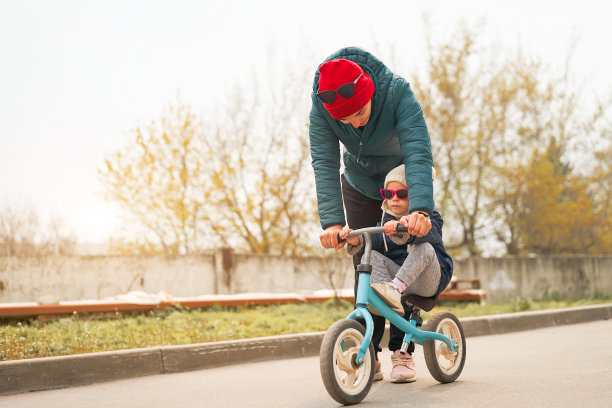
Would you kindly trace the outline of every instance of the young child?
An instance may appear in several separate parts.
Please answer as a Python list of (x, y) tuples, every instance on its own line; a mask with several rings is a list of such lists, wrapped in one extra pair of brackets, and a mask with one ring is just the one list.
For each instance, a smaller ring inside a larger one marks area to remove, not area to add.
[[(388, 172), (381, 194), (384, 200), (382, 206), (383, 214), (381, 223), (384, 227), (386, 236), (372, 235), (372, 249), (371, 258), (372, 270), (370, 287), (390, 306), (398, 313), (404, 314), (404, 307), (402, 303), (402, 296), (413, 295), (429, 298), (436, 302), (439, 295), (448, 284), (452, 276), (453, 261), (445, 250), (442, 239), (442, 229), (443, 221), (436, 207), (430, 217), (432, 227), (427, 235), (415, 239), (408, 243), (409, 233), (396, 233), (397, 224), (401, 223), (406, 225), (407, 221), (403, 218), (408, 215), (408, 194), (406, 184), (404, 164)], [(416, 375), (412, 353), (415, 345), (411, 344), (406, 354), (400, 353), (401, 344), (389, 344), (389, 349), (393, 352), (392, 359), (393, 369), (390, 375), (392, 382), (414, 382)], [(363, 250), (363, 241), (361, 237), (348, 238), (347, 252), (351, 255), (357, 254)], [(339, 233), (344, 240), (351, 230), (347, 228)]]

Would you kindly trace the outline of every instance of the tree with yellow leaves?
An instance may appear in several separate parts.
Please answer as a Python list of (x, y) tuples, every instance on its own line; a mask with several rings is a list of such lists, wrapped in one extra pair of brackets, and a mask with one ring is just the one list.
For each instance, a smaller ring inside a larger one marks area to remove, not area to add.
[[(106, 188), (107, 198), (121, 206), (126, 219), (124, 239), (114, 239), (114, 249), (118, 251), (145, 253), (188, 254), (218, 247), (229, 247), (251, 253), (284, 255), (309, 250), (317, 225), (307, 139), (307, 117), (300, 114), (301, 95), (307, 93), (308, 81), (289, 76), (276, 82), (276, 88), (246, 87), (236, 86), (228, 99), (219, 103), (219, 110), (210, 110), (204, 120), (182, 101), (170, 104), (159, 119), (146, 126), (140, 126), (128, 133), (128, 144), (109, 157), (99, 173)], [(274, 104), (264, 104), (263, 99), (274, 100)]]
[(204, 245), (202, 232), (203, 222), (207, 217), (205, 193), (211, 186), (210, 179), (205, 170), (205, 158), (201, 147), (202, 131), (201, 121), (188, 105), (179, 101), (166, 108), (160, 119), (143, 126), (139, 126), (129, 132), (126, 146), (112, 154), (105, 162), (105, 166), (98, 171), (106, 188), (107, 198), (124, 210), (126, 238), (113, 239), (113, 250), (120, 252), (187, 254), (201, 250)]
[[(597, 242), (606, 242), (605, 234), (591, 234), (608, 216), (605, 194), (594, 188), (595, 182), (608, 187), (609, 165), (600, 158), (604, 153), (588, 148), (583, 142), (589, 138), (600, 142), (611, 128), (602, 125), (612, 104), (603, 104), (591, 110), (581, 104), (581, 91), (571, 83), (569, 73), (570, 52), (565, 72), (558, 78), (538, 60), (525, 55), (520, 49), (512, 52), (493, 45), (488, 48), (479, 44), (477, 30), (462, 25), (449, 41), (438, 44), (428, 43), (429, 59), (425, 76), (412, 83), (423, 108), (432, 139), (432, 146), (438, 178), (435, 194), (437, 204), (444, 218), (447, 248), (458, 254), (477, 255), (481, 253), (483, 242), (493, 239), (505, 244), (507, 254), (518, 254), (525, 251), (543, 253), (586, 251), (611, 251), (610, 246), (599, 248)], [(570, 239), (546, 210), (547, 200), (536, 199), (539, 190), (534, 176), (542, 177), (541, 183), (556, 183), (564, 187), (548, 191), (554, 203), (563, 203), (563, 208), (555, 208), (553, 212), (565, 214), (565, 208), (580, 209), (589, 213), (582, 219), (583, 225), (570, 227), (580, 238), (580, 246), (574, 239), (571, 246), (561, 245)], [(588, 174), (579, 175), (548, 168), (542, 157), (548, 157), (547, 163), (572, 165), (587, 157), (594, 162), (599, 162), (600, 175), (594, 179)], [(535, 243), (540, 238), (549, 243), (539, 247)], [(598, 215), (597, 221), (589, 215), (595, 211)], [(559, 239), (543, 235), (545, 230)], [(527, 237), (537, 235), (532, 243)], [(524, 205), (530, 209), (528, 218)]]
[(571, 167), (562, 161), (563, 148), (553, 140), (543, 153), (534, 153), (531, 163), (520, 169), (521, 173), (516, 175), (522, 187), (518, 193), (516, 222), (519, 228), (522, 247), (527, 252), (547, 255), (590, 252), (597, 244), (594, 227), (597, 215), (593, 212), (594, 204), (588, 190), (588, 185), (584, 179), (572, 174)]

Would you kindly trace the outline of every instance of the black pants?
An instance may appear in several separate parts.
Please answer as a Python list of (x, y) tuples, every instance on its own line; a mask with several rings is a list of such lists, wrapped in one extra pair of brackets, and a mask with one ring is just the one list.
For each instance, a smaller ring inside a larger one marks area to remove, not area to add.
[[(382, 200), (376, 200), (365, 196), (350, 186), (343, 175), (341, 177), (343, 198), (348, 226), (352, 229), (356, 229), (375, 226), (381, 221), (382, 213)], [(380, 342), (384, 334), (385, 324), (385, 318), (381, 316), (372, 315), (374, 325), (372, 338), (372, 342), (376, 351), (383, 351), (380, 347)], [(403, 341), (404, 332), (392, 324), (390, 324), (390, 329), (389, 350), (393, 352), (400, 349)], [(353, 258), (353, 263), (355, 267), (361, 262), (361, 255), (355, 255)], [(355, 298), (357, 293), (358, 279), (358, 275), (355, 271)], [(412, 353), (414, 349), (414, 343), (411, 343), (407, 352)], [(404, 318), (408, 320), (409, 312)], [(362, 319), (358, 319), (363, 324)]]

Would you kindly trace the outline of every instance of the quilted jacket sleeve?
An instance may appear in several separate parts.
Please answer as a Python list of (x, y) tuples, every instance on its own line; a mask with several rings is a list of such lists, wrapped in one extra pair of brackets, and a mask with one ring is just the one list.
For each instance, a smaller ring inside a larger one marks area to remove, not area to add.
[(396, 78), (393, 89), (393, 97), (395, 106), (396, 126), (405, 166), (407, 185), (409, 193), (409, 212), (420, 210), (432, 214), (434, 205), (433, 194), (432, 171), (433, 161), (430, 138), (421, 107), (408, 83), (401, 78)]
[(407, 244), (409, 240), (413, 238), (410, 234), (406, 233), (397, 233), (389, 236), (389, 239), (393, 242), (398, 245), (403, 245)]
[(356, 255), (363, 252), (364, 246), (364, 244), (363, 237), (359, 237), (359, 245), (353, 246), (352, 244), (348, 243), (347, 242), (346, 249), (348, 254), (352, 256)]
[(330, 128), (319, 105), (314, 99), (316, 95), (312, 94), (313, 102), (310, 117), (309, 131), (311, 156), (315, 179), (318, 208), (321, 225), (323, 229), (333, 225), (345, 225), (345, 217), (343, 207), (340, 179), (340, 152), (339, 141)]

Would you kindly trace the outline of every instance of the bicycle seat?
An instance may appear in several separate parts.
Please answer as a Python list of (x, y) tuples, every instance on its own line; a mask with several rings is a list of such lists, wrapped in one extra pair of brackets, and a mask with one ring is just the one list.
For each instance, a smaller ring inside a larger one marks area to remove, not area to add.
[(433, 309), (438, 302), (438, 298), (424, 297), (412, 294), (409, 294), (402, 297), (402, 301), (403, 300), (414, 305), (427, 312)]

